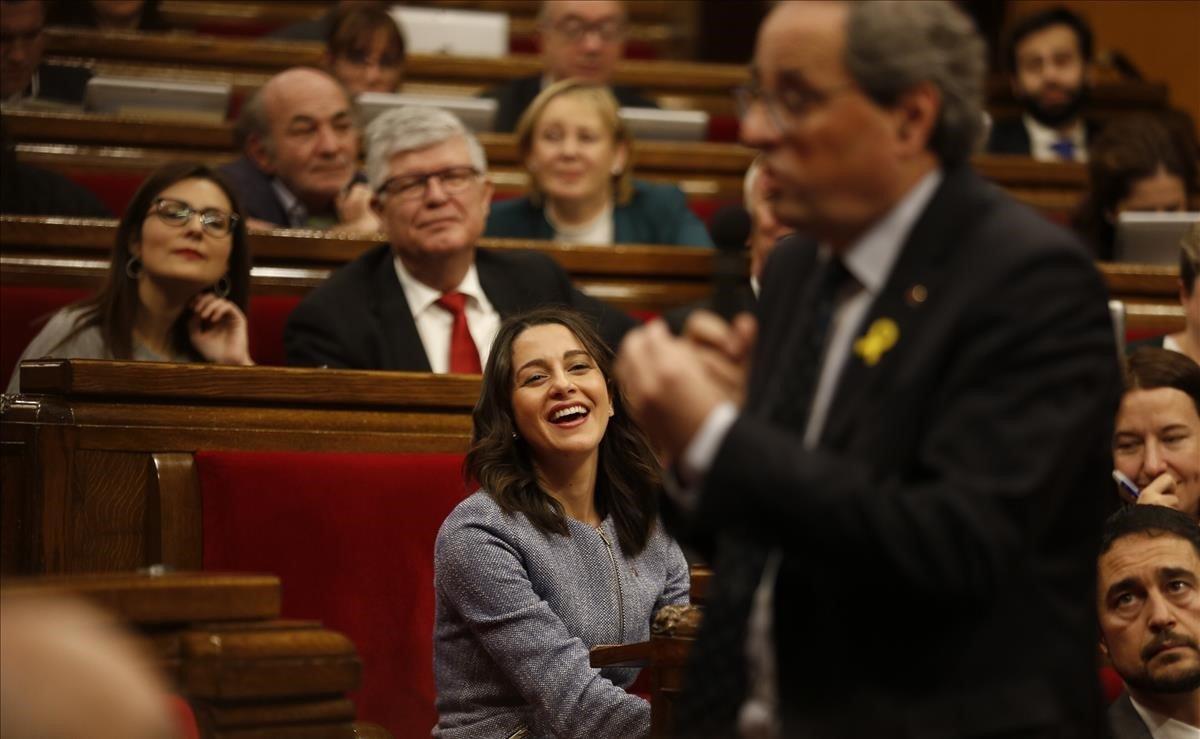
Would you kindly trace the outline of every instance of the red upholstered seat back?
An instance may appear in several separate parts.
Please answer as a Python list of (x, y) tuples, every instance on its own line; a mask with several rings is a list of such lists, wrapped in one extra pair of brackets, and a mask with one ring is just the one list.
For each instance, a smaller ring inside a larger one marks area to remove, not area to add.
[(37, 334), (51, 315), (64, 306), (90, 295), (90, 290), (83, 288), (57, 288), (0, 284), (0, 392), (5, 388), (19, 357), (29, 343)]
[[(92, 291), (85, 288), (63, 288), (11, 285), (0, 285), (0, 375), (5, 385), (22, 352), (52, 314), (64, 306), (88, 296)], [(255, 295), (251, 299), (249, 334), (251, 356), (260, 364), (284, 366), (283, 329), (288, 316), (302, 298), (298, 296)]]
[(137, 172), (96, 172), (72, 170), (66, 173), (68, 179), (88, 190), (100, 200), (117, 219), (121, 218), (137, 190), (146, 178), (146, 174)]
[(364, 665), (362, 689), (355, 695), (359, 719), (382, 724), (396, 736), (427, 736), (436, 721), (432, 667), (432, 640), (434, 615), (433, 544), (442, 521), (467, 492), (461, 477), (462, 455), (435, 454), (236, 453), (199, 452), (195, 455), (203, 497), (203, 561), (205, 570), (257, 571), (278, 574), (283, 584), (283, 616), (319, 620), (329, 628), (345, 633), (356, 645)]
[(250, 302), (249, 331), (249, 341), (251, 355), (257, 364), (281, 366), (286, 364), (283, 340), (283, 332), (287, 318), (303, 297), (296, 295), (253, 295)]

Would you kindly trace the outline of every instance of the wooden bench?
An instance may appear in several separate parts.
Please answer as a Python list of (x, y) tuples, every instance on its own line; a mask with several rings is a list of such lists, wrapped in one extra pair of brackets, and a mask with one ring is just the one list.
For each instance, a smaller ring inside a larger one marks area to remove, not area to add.
[[(5, 115), (11, 138), (18, 142), (18, 160), (57, 171), (74, 178), (88, 178), (107, 177), (125, 190), (162, 164), (182, 158), (220, 164), (235, 158), (232, 125), (159, 121), (98, 115), (18, 111)], [(633, 171), (641, 178), (678, 185), (688, 197), (691, 207), (702, 217), (719, 204), (742, 201), (742, 179), (755, 151), (735, 144), (646, 141), (637, 144)], [(982, 175), (1005, 188), (1017, 198), (1062, 223), (1077, 206), (1087, 185), (1086, 167), (1075, 163), (1047, 163), (1019, 157), (980, 155), (972, 160)], [(479, 136), (489, 159), (489, 175), (501, 198), (524, 194), (528, 181), (512, 135), (486, 134)]]
[[(443, 517), (468, 490), (459, 473), (479, 381), (474, 378), (414, 374), (104, 362), (84, 360), (47, 360), (24, 365), (21, 396), (6, 396), (0, 415), (0, 477), (3, 481), (0, 571), (10, 574), (109, 572), (163, 564), (185, 570), (244, 569), (281, 574), (287, 586), (278, 610), (285, 618), (318, 619), (357, 643), (364, 668), (359, 715), (403, 737), (427, 733), (433, 719), (432, 632), (432, 543)], [(709, 577), (702, 568), (694, 579), (695, 598), (703, 600)]]
[[(318, 63), (323, 49), (320, 43), (163, 34), (61, 29), (48, 29), (46, 53), (51, 61), (92, 65), (104, 62), (142, 63), (144, 67), (157, 65), (173, 75), (185, 75), (187, 67), (218, 70), (226, 74), (245, 72), (270, 75), (290, 66)], [(729, 116), (735, 112), (730, 90), (749, 81), (746, 66), (661, 60), (648, 61), (627, 59), (622, 61), (615, 72), (614, 83), (642, 88), (666, 108), (704, 110), (714, 115)], [(541, 61), (536, 55), (512, 55), (498, 59), (487, 59), (413, 54), (406, 63), (406, 83), (454, 87), (468, 94), (520, 77), (541, 74)], [(1167, 106), (1167, 86), (1159, 82), (1101, 82), (1093, 87), (1089, 102), (1090, 113), (1100, 119), (1132, 110), (1161, 110)], [(987, 82), (988, 108), (995, 115), (1008, 115), (1020, 110), (1004, 75), (992, 75)]]
[(391, 737), (379, 726), (355, 722), (356, 708), (346, 694), (360, 686), (362, 667), (354, 646), (343, 634), (324, 629), (319, 622), (280, 619), (281, 585), (278, 578), (270, 575), (158, 571), (154, 572), (48, 576), (6, 579), (3, 590), (6, 597), (81, 596), (115, 615), (142, 637), (174, 690), (188, 701), (204, 739), (324, 737)]

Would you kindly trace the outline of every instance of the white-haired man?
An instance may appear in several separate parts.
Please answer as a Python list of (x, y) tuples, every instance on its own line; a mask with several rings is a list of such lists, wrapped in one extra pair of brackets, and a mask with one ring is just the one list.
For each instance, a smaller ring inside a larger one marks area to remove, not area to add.
[(478, 250), (476, 246), (484, 227), (492, 193), (484, 151), (475, 137), (452, 114), (436, 109), (412, 106), (383, 113), (368, 127), (368, 178), (375, 195), (372, 204), (389, 242), (370, 250), (337, 272), (302, 301), (290, 317), (284, 334), (289, 364), (350, 368), (469, 373), (479, 373), (503, 317), (549, 303), (578, 308), (597, 320), (602, 334), (613, 346), (634, 322), (625, 314), (577, 291), (563, 270), (548, 257), (532, 252)]

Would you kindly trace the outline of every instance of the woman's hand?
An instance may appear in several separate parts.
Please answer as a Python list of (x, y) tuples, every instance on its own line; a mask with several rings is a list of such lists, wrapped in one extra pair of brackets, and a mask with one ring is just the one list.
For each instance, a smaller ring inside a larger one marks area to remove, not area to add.
[(1165, 472), (1156, 478), (1142, 489), (1137, 499), (1137, 505), (1157, 505), (1182, 510), (1182, 504), (1177, 494), (1177, 484), (1170, 472)]
[(242, 311), (232, 301), (217, 297), (214, 293), (205, 292), (195, 297), (191, 303), (192, 314), (188, 323), (189, 336), (192, 346), (208, 361), (219, 364), (244, 365), (254, 365), (248, 350), (248, 322)]

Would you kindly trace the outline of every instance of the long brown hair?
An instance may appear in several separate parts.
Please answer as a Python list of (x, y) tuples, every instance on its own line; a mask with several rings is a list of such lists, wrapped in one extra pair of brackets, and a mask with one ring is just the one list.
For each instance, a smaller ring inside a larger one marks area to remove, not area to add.
[(601, 517), (612, 516), (621, 550), (631, 557), (643, 550), (657, 520), (661, 471), (646, 437), (622, 406), (621, 394), (612, 376), (613, 354), (586, 317), (576, 311), (559, 307), (543, 307), (504, 320), (495, 339), (484, 373), (480, 396), (474, 409), (472, 441), (464, 463), (465, 474), (476, 481), (507, 514), (523, 513), (539, 532), (570, 535), (562, 505), (540, 487), (529, 449), (523, 439), (517, 439), (512, 406), (513, 378), (512, 350), (515, 340), (527, 329), (538, 325), (559, 324), (570, 330), (597, 365), (606, 380), (614, 414), (600, 443), (595, 495), (596, 510)]
[[(218, 172), (204, 164), (176, 162), (164, 165), (149, 176), (136, 192), (119, 223), (110, 267), (105, 283), (96, 295), (74, 304), (80, 313), (72, 330), (63, 341), (92, 326), (98, 326), (111, 355), (116, 359), (131, 359), (133, 352), (133, 329), (139, 301), (136, 280), (128, 275), (126, 267), (132, 255), (130, 245), (140, 237), (141, 228), (149, 213), (153, 201), (165, 189), (183, 180), (198, 179), (211, 181), (221, 189), (231, 204), (232, 211), (237, 217), (231, 236), (232, 244), (226, 278), (229, 284), (228, 298), (248, 315), (249, 283), (251, 259), (247, 241), (244, 214), (232, 189)], [(176, 321), (171, 334), (175, 351), (180, 354), (196, 354), (189, 339), (187, 326), (191, 311), (186, 309)]]

